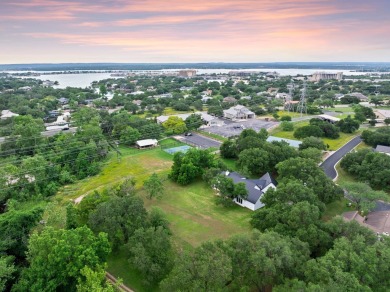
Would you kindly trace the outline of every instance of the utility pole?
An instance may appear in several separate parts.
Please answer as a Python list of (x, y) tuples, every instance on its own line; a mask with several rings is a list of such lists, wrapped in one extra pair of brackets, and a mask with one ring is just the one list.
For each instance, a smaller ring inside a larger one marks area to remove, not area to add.
[(300, 114), (301, 118), (303, 116), (303, 112), (307, 114), (307, 109), (306, 96), (307, 84), (306, 79), (303, 84), (303, 87), (301, 95), (300, 100), (297, 107), (297, 112), (300, 112), (301, 116)]

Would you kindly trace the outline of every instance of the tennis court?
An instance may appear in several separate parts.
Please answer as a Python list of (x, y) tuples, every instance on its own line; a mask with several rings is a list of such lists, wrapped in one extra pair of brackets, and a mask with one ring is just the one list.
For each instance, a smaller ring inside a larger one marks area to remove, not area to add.
[(182, 145), (184, 146), (180, 146), (171, 148), (164, 149), (164, 151), (170, 154), (173, 154), (177, 152), (181, 152), (185, 153), (190, 149), (193, 147), (186, 145)]

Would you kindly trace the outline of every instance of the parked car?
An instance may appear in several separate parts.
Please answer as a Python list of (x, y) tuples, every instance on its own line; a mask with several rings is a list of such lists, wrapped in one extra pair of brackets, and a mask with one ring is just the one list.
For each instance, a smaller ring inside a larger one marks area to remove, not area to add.
[(186, 131), (185, 136), (192, 136), (192, 133), (191, 132), (187, 132)]

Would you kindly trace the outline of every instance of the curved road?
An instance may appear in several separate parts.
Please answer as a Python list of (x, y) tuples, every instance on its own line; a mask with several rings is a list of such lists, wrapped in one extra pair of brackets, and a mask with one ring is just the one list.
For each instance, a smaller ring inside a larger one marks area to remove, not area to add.
[(342, 157), (344, 156), (360, 143), (362, 140), (360, 136), (357, 136), (351, 140), (346, 144), (326, 159), (319, 167), (323, 168), (326, 175), (333, 180), (337, 177), (337, 173), (335, 169), (335, 165), (339, 162)]

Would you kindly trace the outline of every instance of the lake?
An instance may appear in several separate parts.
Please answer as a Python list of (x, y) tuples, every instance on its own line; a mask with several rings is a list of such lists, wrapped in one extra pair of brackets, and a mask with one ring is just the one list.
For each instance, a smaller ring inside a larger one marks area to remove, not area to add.
[[(40, 76), (22, 77), (25, 78), (35, 78), (43, 80), (58, 81), (59, 85), (52, 87), (62, 89), (68, 87), (78, 87), (82, 88), (89, 87), (93, 81), (99, 81), (104, 79), (113, 78), (123, 78), (121, 77), (113, 77), (109, 76), (113, 73), (92, 73), (70, 74), (45, 74), (45, 72), (30, 71), (28, 72), (33, 72), (40, 73)], [(330, 73), (334, 73), (341, 72), (346, 76), (350, 76), (366, 74), (361, 72), (352, 72), (348, 70), (327, 70), (319, 68), (317, 69), (274, 69), (265, 68), (261, 69), (247, 69), (243, 70), (217, 69), (197, 69), (197, 75), (206, 74), (226, 74), (232, 71), (240, 71), (263, 72), (276, 72), (283, 76), (310, 75), (316, 72), (323, 71)], [(168, 69), (166, 70), (157, 70), (153, 72), (162, 71), (168, 72), (179, 71), (176, 69)], [(8, 73), (18, 73), (27, 72), (27, 71), (11, 71)], [(378, 73), (380, 72), (370, 72), (370, 74)], [(138, 72), (135, 70), (133, 71), (127, 71), (130, 72)]]

